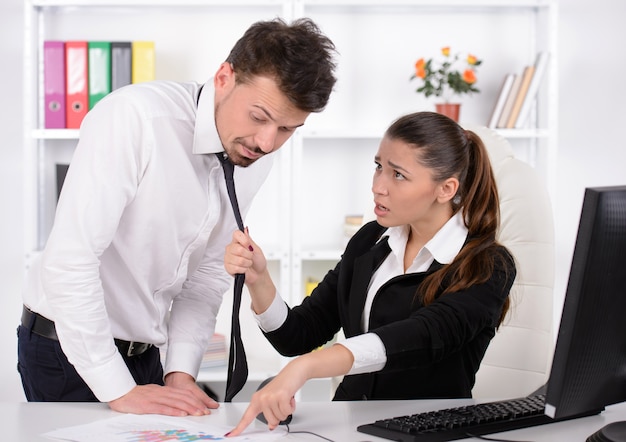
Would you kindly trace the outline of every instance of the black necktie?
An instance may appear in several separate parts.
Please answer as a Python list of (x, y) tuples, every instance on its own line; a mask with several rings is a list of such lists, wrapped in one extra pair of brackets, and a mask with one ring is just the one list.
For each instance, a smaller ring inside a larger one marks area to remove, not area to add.
[[(244, 274), (236, 274), (235, 276), (230, 345), (227, 381), (226, 387), (225, 402), (231, 402), (233, 398), (243, 387), (246, 382), (248, 374), (247, 362), (244, 348), (241, 337), (239, 314), (243, 287), (244, 283)], [(237, 223), (239, 230), (244, 230), (243, 224), (236, 196), (233, 176), (234, 172), (234, 166), (224, 153), (216, 153), (223, 167), (228, 194)]]

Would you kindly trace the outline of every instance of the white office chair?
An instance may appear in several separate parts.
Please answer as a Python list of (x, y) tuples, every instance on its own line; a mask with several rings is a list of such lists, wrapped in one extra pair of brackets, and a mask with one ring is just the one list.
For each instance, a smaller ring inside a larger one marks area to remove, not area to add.
[(510, 143), (496, 132), (485, 127), (468, 127), (482, 137), (491, 160), (500, 197), (501, 223), (498, 240), (510, 250), (516, 259), (517, 275), (511, 293), (511, 309), (489, 346), (477, 375), (473, 396), (477, 398), (512, 398), (528, 395), (544, 385), (549, 375), (553, 350), (553, 320), (554, 250), (554, 226), (550, 200), (545, 186), (535, 170), (528, 164), (515, 158)]

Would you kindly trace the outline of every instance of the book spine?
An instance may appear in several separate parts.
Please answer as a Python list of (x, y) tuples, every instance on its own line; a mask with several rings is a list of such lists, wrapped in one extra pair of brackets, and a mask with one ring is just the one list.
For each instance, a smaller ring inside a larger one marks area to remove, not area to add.
[(132, 83), (138, 83), (155, 80), (155, 47), (153, 41), (132, 41)]
[(508, 121), (508, 118), (511, 112), (512, 107), (520, 87), (521, 81), (521, 76), (515, 74), (514, 80), (506, 100), (504, 106), (502, 113), (498, 121), (497, 128), (505, 128)]
[(89, 80), (89, 109), (91, 110), (95, 105), (99, 101), (105, 96), (111, 92), (111, 47), (110, 42), (98, 41), (88, 41), (89, 60), (88, 64), (89, 70), (88, 76)]
[(66, 127), (74, 129), (79, 128), (82, 121), (88, 110), (88, 64), (87, 41), (67, 41), (65, 44), (66, 76)]
[(119, 88), (132, 83), (132, 53), (131, 42), (111, 42), (111, 89), (115, 90)]
[(44, 87), (44, 128), (65, 128), (66, 124), (65, 93), (65, 49), (64, 42), (60, 41), (44, 41), (43, 53)]
[(496, 128), (499, 119), (502, 114), (506, 100), (513, 84), (515, 78), (515, 74), (510, 73), (505, 76), (503, 81), (495, 104), (490, 118), (487, 126), (490, 128)]
[(523, 128), (526, 124), (534, 101), (538, 93), (539, 88), (546, 71), (549, 59), (549, 53), (544, 51), (538, 53), (535, 65), (535, 71), (528, 89), (528, 92), (520, 110), (517, 120), (515, 124), (515, 128)]
[(523, 102), (527, 94), (528, 90), (535, 68), (534, 66), (526, 66), (522, 74), (522, 78), (518, 93), (512, 106), (510, 115), (509, 115), (506, 127), (509, 128), (514, 128)]

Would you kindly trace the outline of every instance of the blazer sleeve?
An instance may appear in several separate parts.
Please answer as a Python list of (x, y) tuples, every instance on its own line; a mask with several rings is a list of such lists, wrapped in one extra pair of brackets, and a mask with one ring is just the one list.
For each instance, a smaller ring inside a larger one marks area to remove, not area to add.
[(330, 270), (312, 293), (304, 299), (302, 303), (294, 308), (290, 308), (285, 322), (277, 329), (270, 332), (263, 332), (265, 336), (277, 351), (285, 356), (296, 356), (309, 352), (331, 340), (340, 328), (339, 314), (337, 303), (337, 281), (340, 270), (341, 261), (334, 269)]
[(270, 332), (263, 332), (266, 337), (278, 352), (285, 356), (296, 356), (310, 351), (330, 341), (345, 323), (345, 312), (347, 308), (348, 294), (353, 276), (353, 268), (355, 259), (369, 250), (377, 241), (386, 229), (374, 222), (370, 222), (360, 229), (350, 240), (338, 264), (328, 272), (311, 294), (305, 298), (300, 305), (289, 309), (288, 317), (281, 327)]

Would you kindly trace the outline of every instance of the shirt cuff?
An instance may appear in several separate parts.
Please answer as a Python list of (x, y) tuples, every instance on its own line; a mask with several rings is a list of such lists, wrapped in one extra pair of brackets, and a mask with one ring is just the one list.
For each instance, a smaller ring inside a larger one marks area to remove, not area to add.
[(94, 368), (81, 370), (80, 375), (100, 402), (109, 402), (113, 400), (118, 399), (131, 391), (137, 385), (127, 367), (122, 357), (118, 353), (110, 362)]
[(178, 342), (178, 343), (169, 345), (166, 349), (165, 356), (164, 373), (164, 377), (173, 372), (182, 372), (191, 375), (194, 379), (198, 378), (200, 367), (202, 361), (203, 353), (196, 344)]
[(346, 375), (353, 375), (374, 372), (382, 370), (386, 363), (386, 350), (384, 345), (379, 336), (373, 333), (368, 333), (356, 336), (337, 342), (348, 349), (353, 354), (354, 360), (352, 367)]
[(286, 320), (288, 313), (288, 308), (284, 301), (277, 292), (270, 306), (263, 312), (257, 315), (253, 310), (252, 313), (257, 323), (263, 332), (271, 332), (279, 328)]

